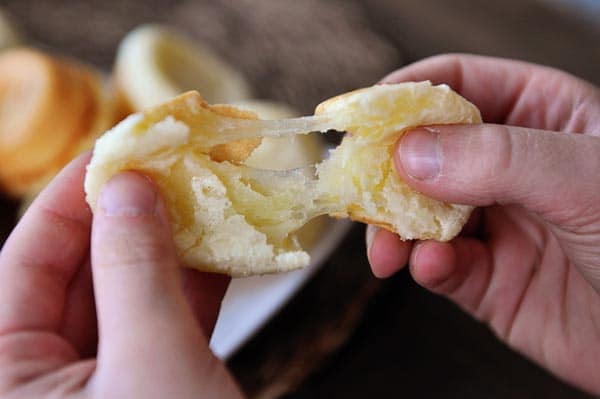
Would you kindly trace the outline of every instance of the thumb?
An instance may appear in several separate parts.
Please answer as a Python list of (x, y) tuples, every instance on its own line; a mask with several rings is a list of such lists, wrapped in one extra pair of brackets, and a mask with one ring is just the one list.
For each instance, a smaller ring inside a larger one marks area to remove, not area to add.
[[(216, 361), (208, 346), (208, 342), (196, 321), (185, 297), (181, 276), (164, 206), (155, 187), (149, 179), (134, 172), (125, 172), (113, 178), (103, 188), (93, 220), (91, 249), (93, 278), (99, 328), (98, 371), (97, 379), (109, 379), (124, 380), (117, 375), (123, 370), (127, 370), (127, 379), (122, 384), (133, 384), (136, 389), (141, 389), (151, 381), (153, 386), (173, 387), (172, 376), (177, 375), (181, 383), (179, 388), (184, 389), (184, 381), (202, 384), (207, 393), (211, 385), (202, 380), (202, 373), (221, 376), (225, 379), (229, 379), (223, 365)], [(214, 386), (215, 392), (222, 391), (222, 387)], [(235, 386), (231, 383), (225, 385), (231, 388)]]
[(589, 212), (593, 210), (598, 214), (597, 194), (600, 189), (600, 181), (597, 177), (600, 170), (600, 138), (581, 134), (570, 134), (499, 125), (477, 125), (451, 125), (417, 129), (406, 133), (399, 142), (394, 158), (397, 171), (406, 182), (418, 191), (435, 198), (449, 202), (483, 206), (495, 204), (517, 204), (539, 214), (548, 221), (559, 226), (574, 226), (578, 220), (589, 220)]
[(145, 177), (134, 172), (125, 172), (109, 181), (103, 188), (93, 220), (91, 249), (94, 285), (101, 337), (105, 341), (116, 342), (135, 335), (136, 330), (155, 330), (147, 324), (161, 324), (163, 319), (180, 324), (187, 324), (186, 304), (181, 286), (177, 261), (164, 208), (151, 181)]
[(496, 204), (517, 204), (542, 217), (559, 240), (566, 255), (579, 269), (591, 284), (599, 290), (600, 282), (597, 260), (600, 255), (597, 232), (600, 228), (600, 181), (597, 177), (600, 172), (600, 138), (593, 136), (545, 131), (508, 126), (483, 124), (466, 126), (454, 125), (425, 128), (409, 131), (401, 138), (394, 157), (396, 168), (399, 174), (407, 183), (420, 192), (443, 201), (481, 206)]

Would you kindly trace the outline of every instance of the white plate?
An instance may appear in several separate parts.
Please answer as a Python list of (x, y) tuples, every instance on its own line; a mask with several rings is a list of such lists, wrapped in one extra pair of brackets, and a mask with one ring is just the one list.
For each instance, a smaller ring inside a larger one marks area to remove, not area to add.
[(223, 359), (229, 358), (271, 318), (277, 313), (308, 279), (324, 262), (328, 258), (344, 237), (352, 223), (347, 220), (338, 220), (330, 219), (319, 242), (309, 251), (311, 256), (311, 264), (307, 268), (287, 273), (236, 279), (232, 280), (223, 302), (210, 345), (217, 356)]

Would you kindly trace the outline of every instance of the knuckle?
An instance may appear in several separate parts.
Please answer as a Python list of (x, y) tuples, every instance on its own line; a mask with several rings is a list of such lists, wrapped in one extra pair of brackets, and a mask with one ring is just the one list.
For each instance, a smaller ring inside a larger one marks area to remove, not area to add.
[(101, 266), (113, 266), (134, 267), (174, 260), (174, 246), (171, 238), (169, 234), (153, 223), (134, 223), (127, 226), (119, 226), (108, 231), (109, 234), (101, 234), (100, 240), (96, 243), (98, 256)]
[(120, 241), (119, 245), (113, 253), (113, 258), (111, 264), (118, 264), (122, 266), (129, 266), (134, 267), (165, 260), (169, 258), (169, 248), (166, 243), (153, 237), (137, 237), (133, 239), (127, 238)]
[(511, 171), (519, 167), (517, 153), (521, 146), (516, 143), (516, 140), (507, 127), (500, 125), (494, 125), (489, 129), (490, 140), (484, 141), (484, 149), (487, 145), (489, 151), (483, 151), (492, 157), (489, 166), (496, 171)]
[(445, 167), (450, 174), (462, 175), (471, 181), (475, 178), (476, 182), (488, 184), (496, 181), (508, 173), (512, 173), (521, 167), (519, 163), (521, 144), (517, 143), (515, 138), (507, 127), (501, 125), (469, 126), (444, 138), (443, 139), (443, 151)]
[(447, 185), (452, 187), (457, 192), (459, 197), (483, 205), (489, 201), (502, 203), (515, 191), (515, 184), (522, 174), (527, 155), (527, 150), (523, 140), (528, 139), (513, 133), (509, 127), (498, 125), (480, 125), (463, 127), (456, 131), (451, 130), (449, 135), (441, 135), (442, 140), (442, 170), (441, 175)]
[(479, 170), (479, 178), (481, 182), (487, 185), (494, 185), (502, 187), (510, 184), (523, 168), (522, 162), (523, 152), (527, 147), (520, 143), (520, 139), (510, 132), (508, 127), (500, 125), (492, 125), (487, 127), (477, 139), (478, 143), (473, 150), (479, 153), (482, 158), (478, 166), (475, 170)]

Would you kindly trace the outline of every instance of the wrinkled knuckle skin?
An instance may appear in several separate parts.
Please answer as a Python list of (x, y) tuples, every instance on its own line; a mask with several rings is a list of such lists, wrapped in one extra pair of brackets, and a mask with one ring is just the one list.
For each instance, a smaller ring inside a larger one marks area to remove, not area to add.
[(518, 151), (519, 144), (514, 143), (515, 139), (507, 127), (500, 125), (487, 125), (483, 126), (465, 127), (458, 132), (440, 136), (442, 147), (442, 174), (457, 179), (461, 184), (465, 184), (471, 188), (474, 184), (480, 188), (488, 187), (492, 184), (501, 184), (507, 175), (512, 175), (520, 169), (519, 160), (521, 155)]
[(472, 148), (472, 153), (480, 153), (480, 160), (479, 165), (473, 165), (475, 171), (479, 170), (479, 179), (481, 183), (488, 186), (493, 185), (504, 186), (511, 183), (516, 175), (521, 171), (524, 166), (519, 163), (522, 159), (522, 146), (514, 141), (517, 140), (506, 126), (498, 125), (493, 125), (486, 128), (479, 136), (477, 148)]
[(493, 160), (495, 167), (505, 170), (512, 170), (515, 162), (515, 152), (518, 148), (518, 145), (516, 145), (514, 137), (506, 126), (499, 125), (495, 125), (490, 128), (490, 133), (494, 139), (490, 141), (492, 146), (496, 147), (496, 152), (491, 152), (495, 156)]

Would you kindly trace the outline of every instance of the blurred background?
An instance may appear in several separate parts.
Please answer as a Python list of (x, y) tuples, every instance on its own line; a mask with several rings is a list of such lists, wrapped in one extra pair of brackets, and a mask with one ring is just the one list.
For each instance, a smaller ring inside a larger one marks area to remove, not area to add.
[[(0, 5), (14, 25), (20, 41), (49, 53), (64, 55), (83, 61), (108, 75), (112, 69), (118, 44), (131, 29), (143, 23), (160, 22), (174, 27), (210, 49), (243, 74), (255, 97), (283, 102), (304, 114), (311, 114), (316, 104), (330, 96), (375, 83), (392, 70), (435, 53), (465, 52), (515, 58), (560, 68), (599, 85), (600, 75), (600, 0), (333, 0), (137, 1), (129, 0), (79, 1), (3, 0)], [(250, 397), (270, 398), (361, 397), (389, 397), (506, 398), (578, 398), (587, 396), (557, 380), (500, 344), (486, 328), (468, 317), (451, 304), (418, 288), (404, 272), (384, 282), (372, 278), (368, 269), (363, 242), (364, 227), (355, 226), (323, 268), (310, 281), (269, 324), (228, 361), (230, 367)], [(0, 232), (2, 242), (14, 224), (18, 201), (4, 196), (0, 205)]]

